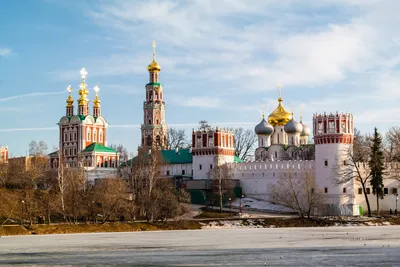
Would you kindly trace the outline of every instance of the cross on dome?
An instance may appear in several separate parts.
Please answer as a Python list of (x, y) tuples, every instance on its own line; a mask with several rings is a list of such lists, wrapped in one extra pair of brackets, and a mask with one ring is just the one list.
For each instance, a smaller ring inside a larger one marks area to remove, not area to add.
[(97, 94), (100, 90), (100, 89), (97, 85), (94, 87), (94, 90)]
[(85, 68), (82, 68), (80, 72), (82, 79), (85, 79), (88, 73), (87, 72)]
[(70, 94), (72, 91), (72, 87), (70, 84), (67, 88), (67, 90)]

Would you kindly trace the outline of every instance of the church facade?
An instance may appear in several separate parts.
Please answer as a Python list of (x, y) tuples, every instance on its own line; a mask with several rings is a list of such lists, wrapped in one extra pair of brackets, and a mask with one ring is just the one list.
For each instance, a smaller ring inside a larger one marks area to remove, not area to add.
[(81, 75), (81, 82), (78, 92), (79, 96), (78, 103), (78, 109), (76, 114), (74, 108), (74, 101), (72, 95), (72, 86), (68, 86), (68, 97), (66, 101), (66, 113), (61, 118), (58, 123), (59, 129), (59, 150), (50, 154), (50, 167), (57, 168), (60, 163), (72, 168), (77, 167), (84, 167), (87, 172), (89, 180), (99, 179), (100, 178), (116, 176), (119, 165), (119, 154), (113, 149), (108, 146), (108, 123), (101, 113), (101, 103), (99, 97), (99, 87), (94, 85), (93, 89), (95, 96), (93, 103), (93, 107), (92, 114), (89, 113), (89, 101), (87, 97), (89, 93), (88, 87), (86, 83), (87, 71), (83, 68), (80, 73)]

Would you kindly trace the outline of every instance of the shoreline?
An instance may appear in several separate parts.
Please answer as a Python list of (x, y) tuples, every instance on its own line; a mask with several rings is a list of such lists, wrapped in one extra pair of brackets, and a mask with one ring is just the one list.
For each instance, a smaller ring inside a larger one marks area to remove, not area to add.
[(400, 217), (384, 218), (375, 218), (355, 218), (351, 219), (317, 218), (306, 219), (296, 218), (242, 218), (244, 219), (232, 218), (193, 220), (189, 220), (147, 223), (148, 222), (113, 222), (101, 224), (89, 224), (81, 223), (77, 224), (25, 225), (24, 226), (14, 225), (0, 226), (0, 236), (42, 235), (67, 234), (111, 233), (126, 232), (146, 232), (196, 230), (229, 229), (293, 228), (308, 228), (313, 227), (317, 228), (332, 227), (360, 227), (393, 226), (400, 225)]

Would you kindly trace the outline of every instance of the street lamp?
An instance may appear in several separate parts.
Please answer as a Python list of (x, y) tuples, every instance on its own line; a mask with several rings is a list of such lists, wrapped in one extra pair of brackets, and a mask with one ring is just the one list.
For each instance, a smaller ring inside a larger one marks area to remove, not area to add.
[(23, 213), (24, 203), (25, 203), (23, 199), (21, 202), (21, 211), (20, 222), (20, 226), (22, 226), (23, 217)]
[(240, 213), (242, 213), (242, 198), (244, 198), (244, 197), (243, 193), (240, 198)]
[(233, 199), (229, 198), (229, 214), (231, 217), (231, 200)]

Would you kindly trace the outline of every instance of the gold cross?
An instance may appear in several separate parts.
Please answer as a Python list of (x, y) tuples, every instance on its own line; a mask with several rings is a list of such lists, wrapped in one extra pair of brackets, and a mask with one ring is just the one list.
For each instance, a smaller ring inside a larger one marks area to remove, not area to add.
[(156, 51), (156, 43), (154, 39), (152, 43), (153, 51), (153, 59), (155, 59)]
[(281, 92), (282, 86), (279, 82), (278, 84), (277, 87), (278, 85), (279, 97), (281, 97)]

